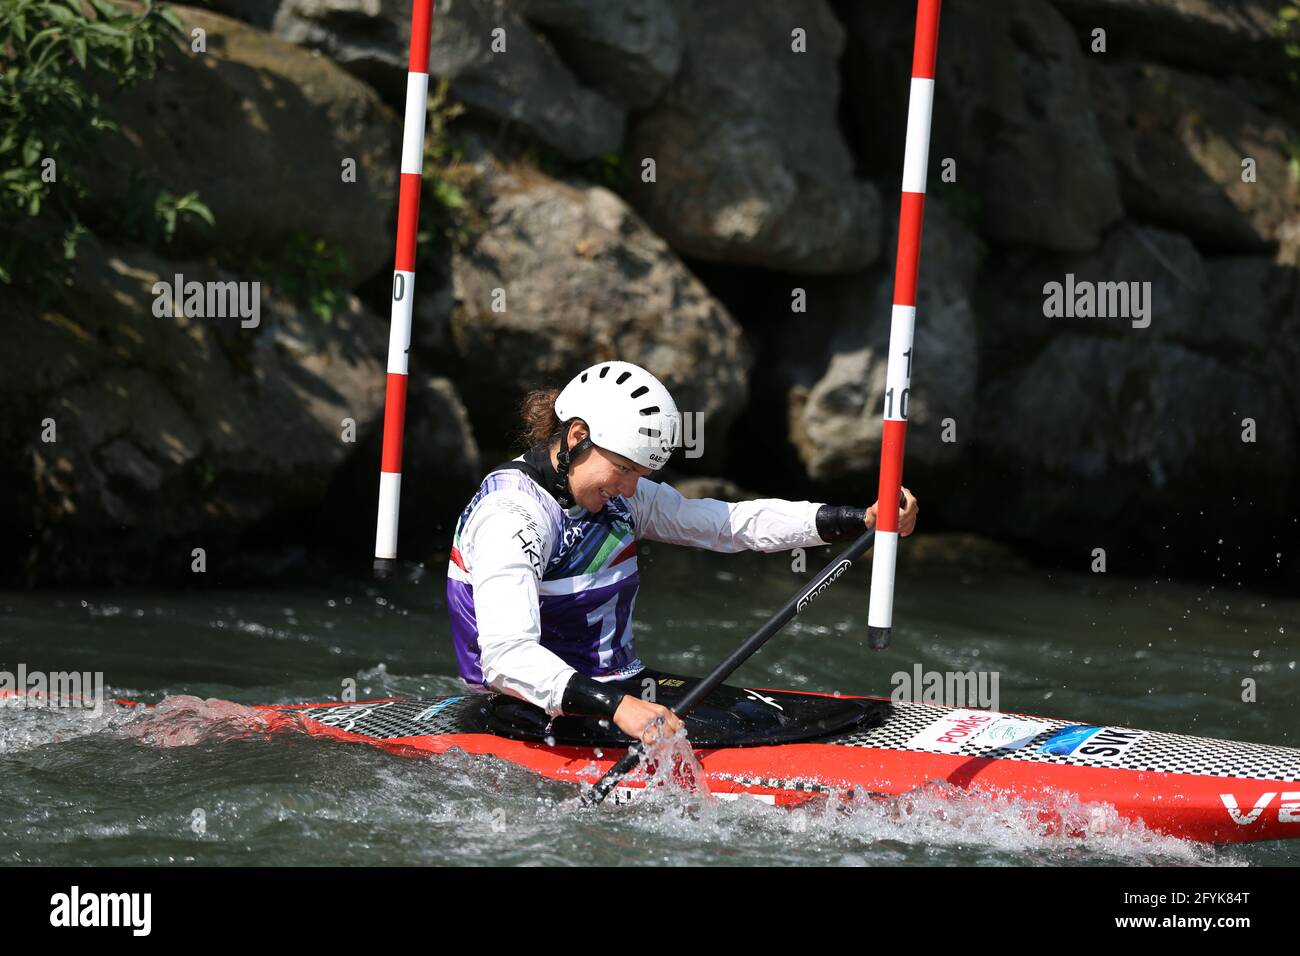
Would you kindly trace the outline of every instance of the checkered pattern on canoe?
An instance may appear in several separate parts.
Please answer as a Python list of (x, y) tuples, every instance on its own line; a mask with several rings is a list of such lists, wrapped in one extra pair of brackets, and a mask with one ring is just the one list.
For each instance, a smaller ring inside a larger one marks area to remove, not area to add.
[[(1054, 755), (1040, 752), (1038, 748), (1056, 731), (1066, 727), (1094, 725), (1020, 715), (1010, 715), (1043, 723), (1047, 726), (1032, 742), (1019, 749), (990, 749), (987, 744), (965, 743), (954, 754), (958, 756), (986, 757), (1053, 764), (1294, 782), (1300, 781), (1300, 749), (1296, 749), (1167, 733), (1148, 732), (1117, 759), (1110, 760), (1072, 755)], [(836, 745), (945, 753), (937, 748), (907, 746), (907, 742), (919, 732), (951, 711), (947, 708), (915, 703), (893, 704), (891, 715), (882, 726), (845, 734), (827, 742)]]
[(406, 699), (373, 703), (337, 704), (320, 706), (300, 711), (303, 717), (331, 727), (378, 740), (420, 736), (435, 736), (466, 732), (467, 711), (481, 701), (472, 697), (425, 699)]
[[(1016, 749), (989, 749), (987, 744), (965, 743), (954, 752), (956, 756), (993, 758), (1053, 764), (1291, 782), (1300, 782), (1300, 750), (1296, 749), (1148, 731), (1118, 759), (1106, 760), (1093, 757), (1044, 754), (1037, 749), (1055, 731), (1080, 723), (1023, 716), (1047, 725), (1045, 730), (1024, 747)], [(324, 705), (299, 712), (308, 719), (377, 740), (417, 736), (486, 732), (475, 710), (482, 701), (478, 694), (461, 698), (409, 699), (378, 703)], [(922, 704), (894, 704), (883, 726), (856, 731), (823, 741), (833, 745), (947, 753), (936, 748), (906, 746), (915, 735), (951, 711), (947, 708)]]

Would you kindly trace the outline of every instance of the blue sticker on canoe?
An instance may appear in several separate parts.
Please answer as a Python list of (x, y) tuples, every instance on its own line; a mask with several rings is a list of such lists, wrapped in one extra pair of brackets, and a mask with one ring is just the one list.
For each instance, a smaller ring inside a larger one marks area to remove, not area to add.
[(1090, 737), (1098, 732), (1101, 728), (1094, 726), (1076, 725), (1060, 729), (1039, 746), (1039, 752), (1051, 755), (1070, 755)]

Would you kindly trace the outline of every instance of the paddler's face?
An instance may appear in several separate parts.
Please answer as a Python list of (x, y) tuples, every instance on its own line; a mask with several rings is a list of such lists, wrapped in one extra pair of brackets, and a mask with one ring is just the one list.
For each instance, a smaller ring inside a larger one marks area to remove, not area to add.
[[(629, 497), (635, 493), (639, 479), (650, 475), (653, 471), (617, 454), (596, 446), (581, 455), (570, 469), (570, 485), (576, 503), (592, 513), (601, 511), (609, 499), (621, 495)], [(587, 429), (576, 421), (570, 428), (569, 439), (571, 446), (587, 437)]]

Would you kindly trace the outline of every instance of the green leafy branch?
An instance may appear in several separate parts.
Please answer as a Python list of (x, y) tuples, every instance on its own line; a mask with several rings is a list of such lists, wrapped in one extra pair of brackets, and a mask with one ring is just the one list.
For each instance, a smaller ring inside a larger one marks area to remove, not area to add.
[(326, 323), (330, 322), (346, 304), (349, 291), (347, 280), (349, 262), (344, 252), (331, 248), (326, 240), (294, 232), (272, 258), (258, 258), (251, 265), (258, 273), (264, 275), (271, 286), (288, 299), (308, 309)]
[(451, 138), (450, 129), (453, 122), (465, 113), (465, 106), (451, 99), (448, 80), (442, 78), (430, 93), (427, 108), (427, 131), (424, 147), (424, 195), (430, 198), (428, 227), (420, 231), (418, 242), (425, 245), (439, 234), (456, 246), (463, 248), (471, 244), (483, 228), (483, 217), (472, 198), (480, 176), (473, 164), (465, 162), (462, 148)]
[[(166, 42), (178, 43), (183, 27), (175, 13), (146, 0), (138, 11), (129, 11), (105, 0), (4, 0), (0, 5), (0, 171), (0, 282), (38, 282), (45, 277), (67, 281), (66, 269), (85, 230), (73, 210), (73, 201), (86, 195), (77, 170), (93, 159), (100, 136), (117, 130), (91, 83), (100, 74), (116, 89), (154, 76)], [(165, 219), (177, 215), (204, 215), (195, 196), (163, 199), (155, 211)]]

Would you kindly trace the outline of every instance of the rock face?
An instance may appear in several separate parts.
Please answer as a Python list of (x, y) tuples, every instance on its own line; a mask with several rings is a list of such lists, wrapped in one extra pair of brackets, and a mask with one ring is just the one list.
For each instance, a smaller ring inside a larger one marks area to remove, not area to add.
[[(879, 251), (880, 212), (878, 195), (870, 185), (854, 178), (852, 159), (835, 124), (839, 82), (835, 65), (843, 46), (843, 30), (823, 0), (757, 0), (746, 5), (746, 23), (763, 27), (739, 29), (732, 7), (679, 0), (674, 5), (686, 46), (677, 77), (652, 109), (636, 117), (629, 131), (628, 154), (637, 180), (632, 193), (634, 205), (672, 247), (687, 256), (807, 274), (845, 273), (873, 262)], [(655, 161), (655, 182), (643, 182), (644, 160)], [(794, 30), (806, 37), (806, 53), (792, 49)]]
[[(1023, 484), (1016, 508), (1007, 510), (1008, 530), (1033, 539), (1050, 529), (1052, 515), (1080, 516), (1077, 498), (1096, 499), (1088, 510), (1112, 518), (1132, 502), (1158, 494), (1164, 508), (1217, 510), (1243, 494), (1265, 508), (1282, 508), (1289, 494), (1279, 480), (1296, 466), (1295, 418), (1281, 385), (1172, 343), (1151, 338), (1120, 340), (1069, 334), (1056, 338), (1022, 370), (990, 384), (980, 399), (985, 406), (1014, 409), (1014, 428), (985, 430), (980, 439), (1010, 472), (1023, 467), (1036, 478)], [(1256, 422), (1256, 441), (1243, 441), (1247, 418)], [(1216, 487), (1226, 499), (1211, 508), (1205, 494)], [(1250, 482), (1242, 481), (1243, 470), (1251, 473)]]
[[(1278, 241), (1285, 226), (1300, 219), (1300, 193), (1289, 152), (1298, 138), (1294, 128), (1254, 107), (1233, 85), (1152, 64), (1126, 64), (1118, 66), (1097, 66), (1092, 74), (1102, 120), (1101, 128), (1118, 167), (1125, 204), (1136, 217), (1182, 231), (1207, 250), (1259, 251)], [(1248, 180), (1243, 163), (1253, 164)]]
[(522, 166), (496, 168), (488, 177), (487, 227), (472, 249), (457, 256), (453, 264), (455, 300), (451, 326), (461, 372), (457, 375), (482, 445), (501, 450), (516, 427), (515, 409), (526, 389), (547, 385), (561, 386), (582, 368), (601, 360), (618, 358), (644, 365), (672, 391), (681, 411), (695, 415), (703, 428), (702, 465), (716, 463), (727, 428), (745, 400), (749, 357), (738, 325), (666, 246), (616, 195), (600, 187), (569, 185)]
[[(234, 20), (197, 9), (175, 6), (187, 29), (206, 30), (207, 54), (173, 54), (154, 80), (128, 90), (108, 101), (124, 136), (105, 138), (102, 162), (86, 172), (91, 193), (85, 217), (104, 234), (115, 235), (118, 224), (139, 214), (134, 205), (145, 201), (124, 187), (130, 174), (148, 183), (164, 183), (177, 195), (196, 190), (215, 216), (215, 230), (183, 225), (178, 229), (178, 247), (185, 253), (213, 250), (233, 259), (273, 258), (298, 236), (324, 240), (345, 258), (343, 284), (357, 283), (391, 262), (393, 242), (389, 221), (397, 181), (399, 118), (381, 102), (375, 91), (334, 64)], [(351, 159), (356, 165), (355, 182), (344, 181), (343, 164)]]
[(1263, 0), (1051, 0), (1086, 37), (1099, 27), (1107, 31), (1108, 51), (1142, 54), (1217, 73), (1266, 74), (1284, 79), (1291, 68), (1275, 32), (1278, 4)]
[(224, 16), (242, 21), (262, 30), (270, 30), (278, 7), (278, 2), (267, 3), (266, 0), (205, 0), (205, 6)]
[[(365, 427), (381, 410), (383, 373), (376, 355), (378, 326), (355, 305), (329, 329), (268, 295), (258, 329), (243, 329), (238, 318), (166, 318), (154, 316), (154, 283), (179, 271), (201, 281), (230, 279), (193, 263), (167, 263), (145, 254), (129, 254), (83, 247), (76, 312), (21, 303), (6, 314), (23, 346), (4, 351), (3, 385), (11, 433), (5, 443), (7, 497), (20, 507), (10, 511), (28, 574), (46, 580), (183, 578), (189, 573), (191, 548), (205, 547), (210, 570), (234, 556), (247, 529), (282, 510), (322, 503), (334, 469), (356, 447), (341, 440), (346, 417)], [(44, 421), (53, 423), (55, 441), (41, 440)]]
[(549, 35), (563, 59), (589, 87), (630, 109), (642, 109), (652, 104), (675, 75), (682, 57), (683, 39), (670, 0), (628, 0), (615, 4), (602, 0), (510, 0), (526, 19)]
[[(1203, 326), (1215, 348), (1224, 349), (1234, 346), (1300, 367), (1300, 292), (1296, 270), (1264, 257), (1229, 256), (1208, 258), (1205, 262), (1207, 293), (1201, 312)], [(1277, 378), (1295, 390), (1300, 383), (1293, 373), (1279, 371)], [(1300, 422), (1300, 405), (1296, 405), (1296, 417)]]
[[(992, 241), (1026, 244), (1064, 251), (1084, 251), (1096, 245), (1102, 233), (1123, 215), (1114, 168), (1093, 107), (1084, 55), (1072, 28), (1046, 0), (1003, 0), (997, 3), (954, 0), (944, 5), (940, 44), (941, 68), (937, 71), (929, 180), (931, 193), (976, 210), (981, 234)], [(899, 43), (899, 36), (911, 36), (914, 8), (907, 4), (868, 5), (848, 1), (838, 7), (849, 33), (845, 103), (858, 152), (873, 157), (881, 171), (896, 181), (906, 121), (911, 46)], [(954, 183), (943, 180), (945, 159), (953, 161)]]
[[(442, 113), (427, 156), (408, 396), (401, 540), (404, 557), (428, 557), (489, 465), (512, 453), (519, 398), (607, 358), (635, 360), (663, 378), (686, 413), (689, 450), (671, 465), (699, 493), (864, 501), (875, 484), (914, 5), (837, 0), (754, 0), (740, 5), (670, 0), (438, 0), (430, 66), (466, 114)], [(1212, 527), (1274, 561), (1300, 505), (1300, 109), (1270, 0), (947, 0), (943, 12), (909, 418), (908, 479), (925, 500), (928, 524), (992, 532), (1058, 555), (1085, 553), (1101, 530), (1161, 557), (1197, 546)], [(191, 582), (191, 550), (202, 547), (216, 576), (281, 540), (368, 554), (373, 530), (410, 0), (211, 0), (220, 13), (177, 7), (188, 28), (203, 28), (207, 52), (172, 52), (153, 83), (122, 92), (100, 85), (125, 136), (107, 139), (78, 212), (90, 228), (70, 294), (56, 288), (40, 301), (0, 285), (0, 310), (14, 334), (0, 357), (0, 537), (0, 579), (32, 583), (164, 579)], [(190, 279), (262, 282), (262, 322), (154, 316), (152, 283), (180, 272)], [(142, 238), (155, 192), (198, 192), (217, 219), (211, 230), (183, 222), (172, 243)], [(1051, 288), (1090, 289), (1125, 314), (1087, 315), (1045, 307)], [(341, 308), (329, 324), (290, 303), (289, 292), (325, 277)], [(621, 196), (588, 180), (622, 168), (633, 174)]]
[[(825, 299), (828, 306), (809, 317), (809, 323), (831, 329), (821, 356), (822, 372), (811, 387), (796, 384), (789, 391), (790, 436), (810, 477), (821, 482), (839, 478), (861, 478), (874, 474), (879, 464), (881, 433), (881, 400), (885, 384), (893, 282), (892, 272), (879, 269), (835, 281)], [(952, 462), (957, 456), (956, 437), (976, 428), (977, 335), (972, 302), (981, 244), (967, 228), (938, 202), (929, 204), (922, 240), (923, 282), (919, 285), (918, 315), (913, 346), (919, 375), (908, 399), (908, 461), (925, 466)], [(943, 420), (951, 418), (954, 436), (943, 441)]]
[[(221, 578), (224, 569), (245, 564), (251, 551), (305, 542), (327, 545), (358, 535), (372, 540), (386, 341), (382, 322), (353, 299), (328, 325), (262, 287), (259, 325), (243, 329), (240, 317), (157, 315), (155, 286), (181, 272), (189, 282), (235, 279), (194, 262), (167, 262), (149, 254), (104, 248), (90, 241), (81, 249), (78, 296), (55, 309), (10, 299), (5, 310), (16, 345), (0, 352), (0, 397), (5, 407), (0, 497), (5, 503), (6, 563), (0, 573), (47, 583), (160, 580), (192, 583)], [(413, 382), (414, 423), (407, 486), (437, 497), (463, 495), (478, 476), (477, 452), (460, 403), (450, 382)], [(204, 548), (209, 579), (190, 575), (194, 548)], [(341, 495), (337, 475), (362, 475), (350, 493)]]
[[(1014, 255), (1000, 262), (982, 278), (979, 299), (985, 360), (978, 402), (984, 411), (973, 460), (982, 496), (1014, 502), (998, 513), (1001, 531), (1044, 548), (1147, 548), (1145, 561), (1178, 559), (1170, 542), (1219, 536), (1267, 538), (1276, 528), (1259, 524), (1261, 515), (1286, 514), (1297, 465), (1296, 349), (1288, 343), (1287, 328), (1300, 327), (1296, 271), (1262, 257), (1204, 257), (1185, 235), (1126, 224), (1111, 231), (1098, 251), (1081, 256)], [(1149, 282), (1150, 316), (1136, 327), (1129, 316), (1053, 317), (1044, 316), (1045, 284), (1064, 281), (1069, 273), (1076, 283)]]
[[(1071, 331), (1095, 335), (1147, 337), (1212, 348), (1231, 342), (1240, 344), (1247, 330), (1206, 314), (1205, 299), (1210, 289), (1204, 260), (1190, 240), (1180, 234), (1125, 223), (1112, 229), (1098, 249), (1086, 254), (1048, 254), (1020, 249), (997, 260), (985, 277), (981, 300), (986, 349), (1000, 358), (994, 368), (1011, 365), (1038, 350), (1056, 336)], [(1081, 296), (1092, 293), (1097, 304), (1089, 309)], [(1049, 300), (1068, 302), (1066, 309), (1049, 308)], [(1060, 296), (1048, 287), (1056, 283)], [(1111, 293), (1117, 283), (1124, 287)]]
[[(482, 460), (460, 392), (449, 379), (417, 372), (409, 377), (402, 468), (402, 496), (399, 520), (399, 554), (414, 559), (445, 559), (444, 547), (462, 508), (482, 480), (484, 470), (497, 462)], [(337, 472), (329, 493), (328, 510), (347, 525), (338, 534), (353, 555), (368, 555), (374, 541), (374, 509), (382, 444), (382, 413), (361, 434), (357, 449)]]
[[(452, 95), (477, 112), (501, 122), (515, 124), (570, 159), (590, 159), (617, 150), (623, 135), (623, 111), (619, 106), (579, 82), (546, 42), (524, 20), (515, 4), (500, 0), (440, 0), (432, 23), (430, 76), (451, 80)], [(275, 33), (290, 42), (321, 51), (398, 100), (404, 98), (410, 28), (410, 3), (403, 0), (285, 0), (275, 19)]]

